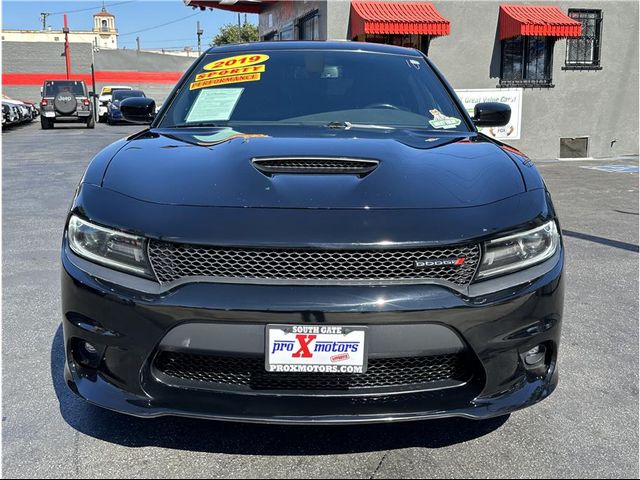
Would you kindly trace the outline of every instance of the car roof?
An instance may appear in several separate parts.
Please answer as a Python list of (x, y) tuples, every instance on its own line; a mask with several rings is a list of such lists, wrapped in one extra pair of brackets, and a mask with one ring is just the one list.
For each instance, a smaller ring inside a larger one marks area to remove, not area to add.
[(135, 89), (130, 89), (126, 90), (122, 89), (123, 90), (117, 90), (112, 93), (115, 94), (118, 92), (125, 92), (129, 94), (132, 93), (137, 93), (144, 94), (144, 92), (143, 90)]
[(59, 82), (73, 82), (85, 84), (83, 83), (86, 83), (82, 80), (68, 79), (70, 80), (64, 79), (50, 79), (46, 80), (42, 83)]
[(420, 55), (420, 52), (414, 49), (383, 44), (349, 41), (269, 41), (265, 42), (257, 42), (238, 44), (232, 44), (214, 47), (210, 48), (206, 53), (213, 54), (220, 54), (230, 52), (253, 52), (257, 50), (264, 51), (292, 50), (332, 50), (355, 51), (404, 55)]
[(117, 85), (106, 85), (102, 87), (102, 90), (106, 89), (104, 88), (109, 88), (113, 89), (117, 88), (118, 89), (129, 90), (133, 90), (133, 87), (129, 86)]

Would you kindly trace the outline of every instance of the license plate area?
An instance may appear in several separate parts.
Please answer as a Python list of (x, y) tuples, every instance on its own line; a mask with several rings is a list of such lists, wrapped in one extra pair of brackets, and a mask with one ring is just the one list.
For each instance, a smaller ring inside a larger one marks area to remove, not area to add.
[(265, 368), (268, 373), (293, 373), (356, 374), (366, 373), (367, 368), (367, 327), (360, 326), (310, 325), (267, 325), (265, 335)]

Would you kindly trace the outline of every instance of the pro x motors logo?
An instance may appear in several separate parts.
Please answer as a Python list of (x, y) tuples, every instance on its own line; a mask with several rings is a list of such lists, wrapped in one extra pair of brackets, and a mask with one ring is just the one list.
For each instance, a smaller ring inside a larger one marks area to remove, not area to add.
[(367, 328), (358, 326), (314, 325), (268, 325), (266, 331), (267, 339), (265, 365), (267, 371), (275, 373), (340, 373), (357, 374), (366, 372), (366, 347), (365, 343)]
[(282, 351), (287, 352), (291, 352), (291, 358), (313, 358), (315, 353), (336, 353), (347, 354), (346, 358), (349, 358), (348, 353), (356, 353), (361, 344), (356, 341), (334, 341), (336, 340), (326, 341), (318, 340), (316, 335), (311, 335), (297, 334), (294, 341), (278, 341), (274, 342), (271, 353), (276, 353)]
[(415, 262), (415, 266), (422, 269), (426, 268), (445, 267), (457, 267), (461, 266), (465, 263), (466, 259), (465, 257), (450, 257), (452, 258), (438, 259), (417, 259)]

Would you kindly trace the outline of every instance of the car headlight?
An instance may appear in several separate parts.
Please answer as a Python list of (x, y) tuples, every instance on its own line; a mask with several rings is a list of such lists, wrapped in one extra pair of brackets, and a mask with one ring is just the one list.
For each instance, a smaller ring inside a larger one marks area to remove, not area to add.
[(79, 256), (112, 268), (125, 271), (149, 278), (155, 279), (146, 254), (146, 239), (114, 230), (94, 224), (73, 215), (70, 219), (67, 231), (67, 236), (70, 248)]
[(478, 279), (491, 277), (526, 268), (544, 261), (553, 256), (557, 250), (560, 242), (560, 236), (555, 221), (552, 220), (539, 227), (527, 231), (488, 241), (484, 244), (482, 260), (477, 275)]

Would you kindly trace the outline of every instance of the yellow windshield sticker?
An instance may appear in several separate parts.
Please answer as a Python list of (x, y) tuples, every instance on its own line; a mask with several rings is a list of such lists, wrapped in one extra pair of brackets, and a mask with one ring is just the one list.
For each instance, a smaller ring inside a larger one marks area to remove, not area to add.
[(209, 79), (193, 82), (190, 85), (190, 90), (194, 90), (204, 88), (237, 83), (256, 81), (259, 81), (261, 77), (261, 73), (251, 73), (253, 74), (238, 75), (215, 78)]
[(202, 68), (207, 71), (220, 70), (237, 67), (244, 67), (264, 63), (269, 59), (269, 55), (259, 54), (247, 54), (225, 58), (209, 63)]
[(265, 65), (254, 65), (245, 67), (225, 69), (205, 72), (196, 75), (195, 80), (197, 82), (204, 80), (215, 78), (238, 75), (265, 72)]

